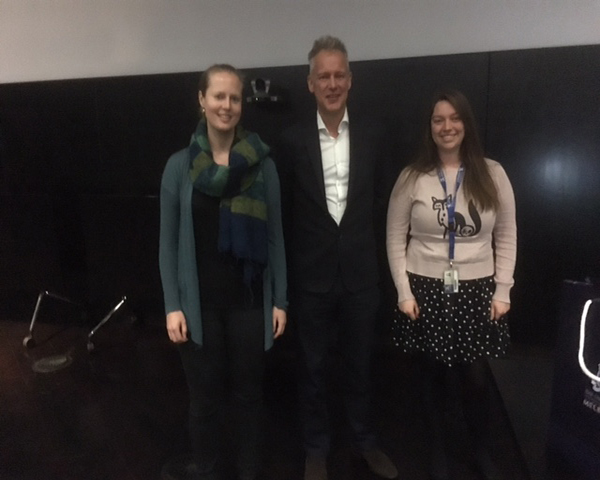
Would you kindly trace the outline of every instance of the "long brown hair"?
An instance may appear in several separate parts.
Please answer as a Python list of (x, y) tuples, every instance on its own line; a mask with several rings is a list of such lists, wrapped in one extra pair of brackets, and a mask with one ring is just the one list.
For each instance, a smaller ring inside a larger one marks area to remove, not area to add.
[(464, 127), (464, 138), (460, 146), (459, 156), (465, 171), (463, 187), (467, 199), (472, 199), (476, 205), (484, 210), (495, 210), (499, 207), (498, 192), (490, 173), (479, 138), (474, 115), (468, 99), (460, 92), (456, 90), (444, 90), (436, 93), (433, 98), (428, 111), (426, 126), (420, 150), (415, 162), (411, 164), (406, 180), (416, 179), (419, 175), (430, 172), (441, 166), (438, 149), (433, 139), (431, 127), (431, 120), (436, 104), (441, 101), (447, 101), (453, 106), (463, 123)]

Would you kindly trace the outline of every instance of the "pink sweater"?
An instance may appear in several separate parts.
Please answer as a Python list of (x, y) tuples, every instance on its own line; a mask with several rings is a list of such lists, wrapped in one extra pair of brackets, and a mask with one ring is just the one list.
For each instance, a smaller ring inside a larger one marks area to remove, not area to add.
[[(395, 185), (390, 198), (387, 222), (387, 249), (391, 271), (398, 294), (398, 302), (414, 298), (410, 288), (407, 272), (429, 277), (443, 278), (443, 272), (449, 268), (449, 240), (447, 232), (448, 225), (444, 191), (436, 171), (421, 175), (413, 181), (406, 182), (408, 169), (404, 169)], [(490, 172), (498, 190), (499, 198), (499, 208), (497, 212), (476, 210), (473, 204), (466, 201), (462, 184), (458, 191), (455, 211), (457, 227), (454, 266), (458, 270), (459, 280), (475, 279), (493, 275), (496, 287), (493, 299), (509, 303), (516, 257), (516, 227), (514, 194), (508, 178), (500, 163), (486, 159)], [(453, 194), (458, 168), (444, 170), (448, 194)]]

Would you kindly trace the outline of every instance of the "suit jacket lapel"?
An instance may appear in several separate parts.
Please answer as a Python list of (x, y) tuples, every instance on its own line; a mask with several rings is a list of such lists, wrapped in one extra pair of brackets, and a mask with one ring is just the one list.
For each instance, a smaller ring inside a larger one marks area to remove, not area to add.
[(324, 182), (323, 165), (322, 167), (321, 151), (318, 127), (315, 119), (315, 121), (311, 123), (306, 133), (306, 145), (310, 162), (314, 171), (317, 182), (315, 182), (322, 200), (322, 204), (326, 210), (327, 208)]
[(363, 149), (363, 143), (360, 138), (360, 128), (351, 120), (349, 124), (349, 140), (350, 146), (349, 173), (347, 197), (347, 208), (354, 201), (353, 195), (356, 190), (356, 183), (360, 178), (360, 174), (361, 160), (364, 154)]

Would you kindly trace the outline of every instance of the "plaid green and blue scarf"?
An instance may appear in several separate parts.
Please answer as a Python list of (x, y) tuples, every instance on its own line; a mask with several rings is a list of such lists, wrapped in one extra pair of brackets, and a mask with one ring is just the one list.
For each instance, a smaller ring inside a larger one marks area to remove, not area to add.
[(266, 191), (261, 165), (269, 152), (269, 147), (263, 143), (257, 134), (247, 132), (240, 127), (236, 128), (236, 135), (230, 154), (228, 166), (219, 165), (214, 162), (207, 134), (206, 121), (201, 120), (191, 140), (189, 148), (190, 168), (190, 177), (195, 188), (208, 195), (221, 198), (219, 212), (219, 225), (218, 248), (220, 252), (229, 253), (235, 258), (243, 262), (244, 270), (244, 281), (247, 285), (262, 272), (267, 263), (268, 243)]

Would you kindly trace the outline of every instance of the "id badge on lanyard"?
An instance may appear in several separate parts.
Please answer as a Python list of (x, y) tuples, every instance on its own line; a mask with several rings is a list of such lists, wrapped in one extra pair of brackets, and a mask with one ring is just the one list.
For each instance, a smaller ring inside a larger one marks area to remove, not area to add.
[(444, 271), (444, 293), (449, 294), (458, 293), (459, 289), (458, 272), (455, 268), (451, 267), (449, 269)]
[(445, 177), (443, 171), (438, 168), (437, 173), (445, 194), (448, 220), (449, 246), (449, 268), (444, 271), (443, 281), (444, 283), (444, 293), (449, 294), (458, 293), (459, 289), (459, 278), (458, 271), (453, 265), (456, 235), (455, 214), (455, 210), (457, 193), (463, 178), (464, 172), (462, 164), (457, 172), (454, 193), (448, 202), (447, 187)]

